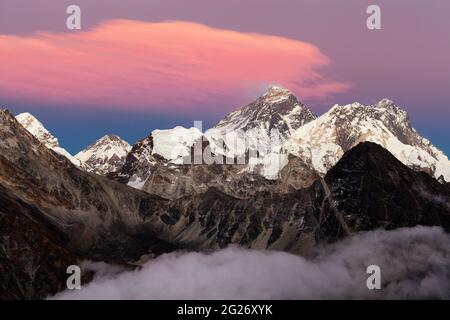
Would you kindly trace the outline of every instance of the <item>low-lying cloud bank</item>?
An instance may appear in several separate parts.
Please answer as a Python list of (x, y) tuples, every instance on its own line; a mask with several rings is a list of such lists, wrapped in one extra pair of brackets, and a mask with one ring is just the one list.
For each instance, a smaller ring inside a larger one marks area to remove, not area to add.
[[(132, 272), (128, 271), (118, 272), (117, 268), (100, 263), (89, 263), (84, 266), (97, 271), (95, 279), (80, 290), (62, 292), (53, 298), (60, 299), (383, 299), (450, 298), (450, 235), (445, 233), (441, 228), (416, 227), (387, 231), (376, 231), (363, 233), (337, 243), (318, 248), (312, 257), (306, 258), (282, 252), (246, 250), (237, 248), (229, 248), (209, 254), (197, 253), (175, 253), (162, 256), (145, 264), (140, 270)], [(366, 284), (368, 276), (365, 269), (370, 265), (378, 265), (381, 269), (382, 288), (378, 290), (368, 290)]]

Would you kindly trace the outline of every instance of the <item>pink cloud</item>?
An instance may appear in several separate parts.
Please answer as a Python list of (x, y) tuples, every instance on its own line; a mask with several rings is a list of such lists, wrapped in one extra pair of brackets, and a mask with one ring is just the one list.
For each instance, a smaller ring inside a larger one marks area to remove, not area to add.
[(331, 62), (317, 47), (312, 44), (274, 36), (217, 29), (194, 23), (176, 22), (150, 23), (126, 20), (112, 20), (88, 31), (60, 33), (38, 33), (31, 36), (0, 36), (0, 96), (13, 100), (60, 106), (94, 106), (123, 109), (127, 108), (161, 110), (171, 107), (189, 111), (209, 104), (213, 105), (225, 99), (237, 101), (247, 92), (268, 84), (280, 84), (294, 91), (304, 100), (325, 99), (334, 94), (346, 91), (350, 85), (343, 82), (333, 81), (324, 77), (320, 71)]

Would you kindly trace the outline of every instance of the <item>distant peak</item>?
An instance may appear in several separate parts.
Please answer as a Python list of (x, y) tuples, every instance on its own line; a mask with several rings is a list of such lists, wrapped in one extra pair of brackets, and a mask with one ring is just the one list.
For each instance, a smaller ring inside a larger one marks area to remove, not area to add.
[(122, 140), (119, 136), (112, 134), (108, 134), (104, 135), (101, 139), (100, 137), (99, 141), (109, 140), (114, 141), (122, 141)]
[(358, 102), (354, 102), (350, 104), (342, 105), (337, 104), (332, 107), (329, 111), (336, 112), (344, 112), (346, 113), (356, 111), (371, 112), (371, 109), (374, 108), (384, 112), (385, 111), (397, 113), (407, 113), (399, 107), (390, 99), (385, 98), (372, 105), (364, 105)]
[(30, 113), (28, 112), (23, 112), (25, 113), (21, 113), (16, 116), (17, 119), (23, 119), (23, 120), (27, 119), (35, 121), (38, 121), (37, 118)]
[(277, 85), (273, 85), (267, 90), (271, 90), (286, 91), (290, 91), (282, 86), (278, 85)]
[(384, 98), (374, 105), (375, 107), (382, 108), (392, 107), (396, 107), (398, 108), (395, 103), (391, 100), (387, 98)]
[(101, 148), (107, 146), (115, 145), (116, 146), (127, 147), (125, 148), (131, 147), (128, 142), (124, 140), (117, 135), (111, 134), (107, 134), (102, 137), (94, 142), (82, 151), (87, 150), (94, 148)]
[(409, 124), (409, 119), (407, 111), (396, 105), (392, 100), (385, 98), (381, 100), (376, 104), (371, 107), (377, 108), (378, 110), (382, 110), (389, 113), (393, 114), (399, 118), (398, 120), (401, 121), (407, 121)]
[(9, 110), (6, 108), (0, 108), (0, 115), (13, 117)]
[(352, 103), (343, 105), (337, 104), (334, 105), (329, 111), (329, 113), (333, 113), (348, 112), (357, 109), (365, 108), (365, 106), (358, 102), (354, 102)]
[(266, 103), (266, 105), (276, 105), (281, 103), (287, 100), (293, 100), (294, 102), (298, 102), (298, 100), (296, 96), (289, 90), (283, 87), (279, 86), (272, 86), (256, 101), (262, 101)]
[(277, 94), (291, 94), (293, 93), (289, 90), (281, 86), (275, 85), (272, 86), (262, 95), (265, 96)]

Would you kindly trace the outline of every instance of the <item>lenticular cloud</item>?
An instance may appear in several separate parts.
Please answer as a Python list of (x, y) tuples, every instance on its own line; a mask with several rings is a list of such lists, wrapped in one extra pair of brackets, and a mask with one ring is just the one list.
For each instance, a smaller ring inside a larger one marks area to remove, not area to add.
[(331, 62), (315, 45), (300, 41), (261, 34), (239, 32), (214, 28), (195, 23), (175, 21), (171, 22), (152, 23), (129, 20), (110, 20), (91, 30), (61, 33), (38, 33), (28, 36), (18, 36), (0, 35), (0, 61), (14, 61), (0, 64), (0, 95), (9, 101), (39, 102), (43, 105), (107, 108), (164, 111), (175, 108), (186, 111), (197, 110), (199, 104), (223, 106), (223, 99), (232, 100), (236, 97), (242, 97), (246, 101), (250, 92), (265, 89), (260, 87), (276, 83), (287, 87), (307, 99), (321, 99), (348, 90), (348, 83), (326, 79), (321, 70)]
[[(168, 254), (147, 263), (139, 271), (118, 271), (116, 267), (101, 263), (88, 263), (84, 266), (94, 270), (98, 273), (93, 281), (78, 291), (68, 291), (57, 294), (56, 299), (381, 299), (450, 298), (450, 236), (440, 228), (417, 227), (392, 231), (376, 231), (359, 234), (340, 242), (319, 248), (311, 257), (306, 258), (282, 252), (259, 251), (229, 248), (208, 254), (198, 253), (178, 253)], [(381, 269), (382, 290), (368, 290), (366, 284), (367, 277), (366, 268), (370, 265), (378, 265)]]

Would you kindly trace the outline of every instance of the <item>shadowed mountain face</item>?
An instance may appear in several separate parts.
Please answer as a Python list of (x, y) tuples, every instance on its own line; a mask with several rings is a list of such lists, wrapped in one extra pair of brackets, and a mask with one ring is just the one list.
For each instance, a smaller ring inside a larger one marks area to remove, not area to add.
[(417, 225), (440, 225), (450, 232), (450, 187), (442, 184), (424, 172), (417, 172), (405, 166), (391, 154), (379, 145), (374, 143), (362, 143), (345, 153), (342, 158), (327, 174), (324, 180), (327, 186), (326, 190), (330, 207), (327, 211), (329, 215), (324, 218), (327, 222), (323, 233), (329, 237), (334, 235), (342, 237), (345, 233), (345, 228), (336, 228), (338, 220), (342, 220), (350, 231), (372, 230), (378, 228), (392, 229), (400, 227), (411, 227)]
[[(234, 197), (216, 188), (208, 188), (203, 191), (174, 200), (169, 200), (134, 189), (100, 176), (84, 172), (63, 157), (48, 149), (22, 127), (8, 111), (0, 111), (0, 118), (0, 254), (0, 266), (1, 274), (0, 297), (21, 298), (40, 298), (61, 289), (65, 284), (65, 268), (79, 258), (127, 263), (136, 262), (143, 254), (153, 256), (181, 248), (195, 250), (222, 248), (232, 243), (251, 248), (272, 249), (305, 254), (318, 242), (335, 240), (363, 230), (418, 225), (439, 225), (450, 231), (449, 206), (450, 188), (424, 173), (416, 172), (405, 166), (383, 148), (373, 143), (362, 143), (347, 152), (323, 179), (316, 180), (310, 187), (283, 193), (266, 188), (241, 198)], [(31, 287), (46, 282), (40, 288), (33, 291)], [(41, 278), (36, 279), (35, 271), (39, 269)]]
[[(288, 251), (301, 254), (306, 252), (316, 243), (322, 241), (334, 241), (357, 232), (380, 228), (391, 229), (419, 225), (439, 225), (450, 231), (450, 189), (425, 173), (415, 171), (405, 166), (387, 151), (377, 144), (368, 142), (360, 144), (349, 151), (323, 179), (318, 179), (311, 187), (284, 194), (273, 192), (259, 192), (246, 199), (235, 198), (215, 189), (209, 189), (206, 193), (182, 198), (171, 202), (162, 215), (167, 226), (161, 229), (161, 237), (169, 237), (176, 230), (178, 241), (188, 246), (207, 248), (223, 247), (230, 243), (236, 243), (253, 248), (265, 248)], [(152, 216), (147, 216), (147, 220), (157, 223)]]
[(40, 210), (19, 200), (10, 194), (6, 188), (0, 185), (0, 299), (21, 299), (44, 298), (49, 294), (53, 294), (65, 288), (67, 266), (76, 264), (79, 257), (67, 249), (69, 241), (68, 237), (51, 223)]

